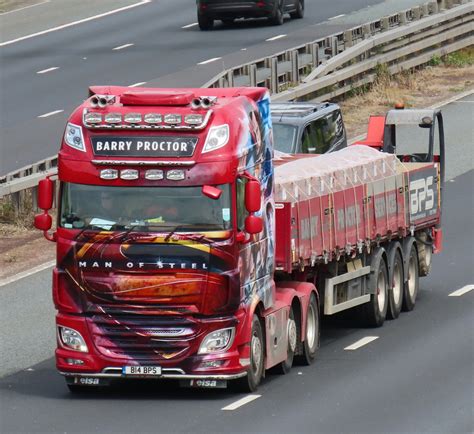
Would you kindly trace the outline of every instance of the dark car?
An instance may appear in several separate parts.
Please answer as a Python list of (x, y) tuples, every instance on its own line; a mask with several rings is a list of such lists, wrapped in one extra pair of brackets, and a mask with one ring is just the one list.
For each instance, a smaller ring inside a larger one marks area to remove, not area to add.
[(284, 18), (284, 14), (289, 13), (292, 18), (303, 18), (304, 14), (304, 0), (197, 0), (197, 13), (199, 26), (201, 30), (208, 30), (212, 29), (215, 20), (221, 20), (226, 24), (231, 24), (236, 18), (268, 18), (271, 24), (275, 25), (279, 25), (283, 24)]
[(271, 110), (274, 144), (275, 150), (287, 153), (301, 153), (322, 154), (341, 149), (347, 146), (347, 138), (341, 111), (339, 105), (332, 103), (307, 103), (290, 102), (271, 104)]

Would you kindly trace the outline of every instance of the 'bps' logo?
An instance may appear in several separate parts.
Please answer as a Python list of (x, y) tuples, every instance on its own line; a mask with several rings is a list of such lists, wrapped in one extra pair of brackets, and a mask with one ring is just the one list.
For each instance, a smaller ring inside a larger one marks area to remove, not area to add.
[(426, 176), (426, 171), (423, 177), (415, 180), (411, 180), (410, 185), (410, 213), (411, 221), (422, 218), (426, 218), (437, 213), (437, 196), (438, 192), (436, 184), (436, 179), (434, 175), (430, 176)]

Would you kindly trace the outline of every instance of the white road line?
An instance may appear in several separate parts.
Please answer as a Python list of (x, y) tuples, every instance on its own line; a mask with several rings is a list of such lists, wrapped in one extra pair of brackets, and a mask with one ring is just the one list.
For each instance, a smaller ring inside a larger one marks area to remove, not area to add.
[(185, 29), (193, 27), (198, 25), (198, 23), (196, 22), (194, 23), (193, 23), (180, 27), (183, 29)]
[(205, 61), (199, 62), (198, 65), (203, 65), (219, 60), (223, 58), (221, 57), (215, 57), (217, 58), (212, 58)]
[(351, 350), (356, 350), (361, 347), (379, 338), (378, 336), (368, 336), (361, 339), (349, 346), (344, 348), (344, 350), (353, 351)]
[(64, 111), (65, 110), (56, 110), (51, 112), (38, 116), (38, 118), (46, 118), (52, 116), (56, 114), (58, 114)]
[(249, 395), (245, 397), (232, 403), (227, 406), (222, 408), (222, 410), (227, 411), (232, 411), (261, 397), (261, 395)]
[(140, 82), (127, 86), (130, 87), (138, 87), (143, 85), (147, 83), (145, 82)]
[(43, 74), (59, 69), (59, 67), (53, 67), (39, 71), (35, 72), (38, 74)]
[(87, 18), (76, 21), (39, 32), (8, 41), (0, 43), (0, 47), (1, 47), (32, 38), (38, 36), (46, 34), (73, 26), (90, 21), (107, 16), (140, 6), (151, 2), (151, 0), (143, 0), (139, 2), (128, 6), (127, 6), (110, 11), (97, 15)]
[(0, 13), (0, 17), (1, 16), (17, 12), (34, 7), (42, 5), (46, 3), (48, 3), (52, 0), (45, 0), (43, 2), (27, 6), (10, 11), (2, 13)]
[(286, 34), (283, 34), (279, 35), (266, 39), (266, 41), (273, 41), (283, 38), (287, 36)]
[(124, 49), (135, 45), (132, 43), (128, 43), (130, 44), (126, 44), (113, 48), (112, 50), (116, 51)]
[(19, 273), (16, 275), (6, 279), (2, 280), (0, 280), (0, 287), (4, 286), (17, 281), (44, 270), (50, 268), (54, 266), (56, 262), (57, 261), (53, 260), (35, 267), (30, 270), (23, 272)]
[(456, 297), (458, 297), (463, 295), (469, 292), (474, 289), (474, 285), (470, 284), (472, 285), (467, 285), (449, 294), (449, 296)]
[(328, 19), (328, 21), (331, 21), (345, 16), (347, 14), (341, 14), (336, 16), (335, 16)]

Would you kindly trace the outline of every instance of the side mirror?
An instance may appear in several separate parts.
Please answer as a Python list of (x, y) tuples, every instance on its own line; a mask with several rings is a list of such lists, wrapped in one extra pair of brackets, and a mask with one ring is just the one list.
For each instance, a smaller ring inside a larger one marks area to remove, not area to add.
[(54, 191), (54, 183), (48, 178), (39, 181), (38, 187), (38, 207), (46, 211), (52, 208), (53, 203)]
[(261, 217), (258, 217), (254, 215), (249, 215), (245, 220), (245, 229), (247, 233), (252, 234), (257, 234), (262, 232), (263, 228), (263, 221)]
[(246, 208), (249, 213), (253, 213), (259, 211), (261, 207), (261, 190), (260, 183), (255, 180), (249, 180), (245, 185), (245, 204)]
[(34, 221), (34, 227), (44, 232), (48, 231), (52, 226), (52, 218), (49, 214), (43, 213), (45, 214), (39, 214), (35, 216)]
[(206, 196), (214, 200), (215, 200), (219, 199), (222, 193), (222, 190), (216, 187), (208, 185), (204, 185), (202, 188), (202, 193)]

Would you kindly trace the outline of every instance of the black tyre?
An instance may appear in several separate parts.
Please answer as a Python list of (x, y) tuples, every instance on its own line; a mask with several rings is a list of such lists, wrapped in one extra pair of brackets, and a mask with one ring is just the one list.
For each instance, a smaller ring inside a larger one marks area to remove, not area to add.
[(403, 311), (410, 311), (414, 309), (418, 292), (419, 286), (419, 266), (417, 250), (414, 242), (411, 246), (407, 260), (407, 279), (404, 285), (403, 303), (402, 307)]
[(250, 345), (250, 365), (248, 369), (247, 376), (234, 381), (238, 390), (246, 393), (253, 392), (257, 389), (263, 376), (264, 368), (264, 344), (262, 328), (260, 321), (257, 315), (253, 315)]
[(304, 0), (299, 0), (298, 3), (297, 10), (294, 12), (290, 13), (290, 17), (293, 19), (302, 19), (304, 16)]
[(320, 343), (320, 328), (319, 311), (315, 293), (311, 294), (306, 318), (305, 337), (304, 341), (300, 345), (302, 346), (301, 351), (297, 351), (299, 354), (295, 357), (295, 361), (302, 365), (311, 365), (316, 358)]
[(284, 16), (281, 2), (275, 6), (275, 9), (269, 19), (270, 24), (273, 25), (278, 26), (283, 24), (284, 22)]
[(290, 372), (293, 362), (297, 345), (298, 333), (293, 308), (291, 307), (290, 309), (287, 327), (288, 343), (287, 355), (287, 359), (276, 366), (271, 370), (274, 372), (280, 374), (286, 374)]
[(371, 297), (369, 302), (361, 306), (362, 320), (365, 325), (371, 327), (379, 327), (383, 325), (386, 317), (388, 305), (388, 275), (386, 263), (381, 250), (379, 251), (376, 256), (369, 280), (369, 286), (371, 294)]
[(387, 316), (390, 319), (395, 319), (399, 316), (402, 306), (403, 301), (404, 279), (404, 270), (402, 257), (398, 248), (394, 248), (391, 253), (389, 262), (390, 266), (389, 267), (391, 271), (391, 280), (390, 284), (391, 288), (389, 292), (389, 302)]
[(198, 24), (200, 29), (204, 31), (211, 30), (212, 30), (214, 23), (214, 19), (209, 17), (204, 14), (200, 13), (198, 13)]

